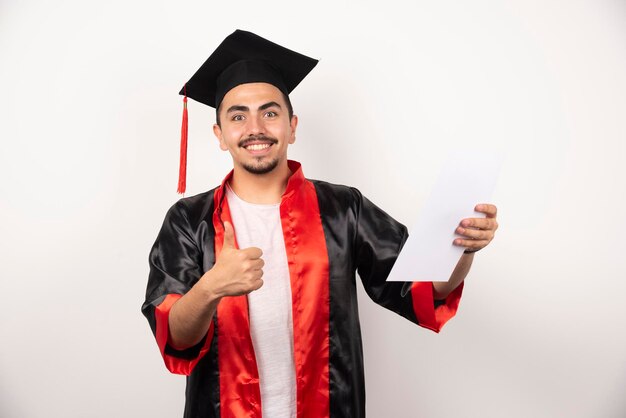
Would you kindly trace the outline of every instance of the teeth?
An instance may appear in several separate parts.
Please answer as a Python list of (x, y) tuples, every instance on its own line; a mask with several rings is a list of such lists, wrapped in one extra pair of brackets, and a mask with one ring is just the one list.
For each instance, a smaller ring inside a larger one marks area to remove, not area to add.
[(246, 149), (253, 150), (262, 150), (270, 147), (270, 144), (254, 144), (246, 147)]

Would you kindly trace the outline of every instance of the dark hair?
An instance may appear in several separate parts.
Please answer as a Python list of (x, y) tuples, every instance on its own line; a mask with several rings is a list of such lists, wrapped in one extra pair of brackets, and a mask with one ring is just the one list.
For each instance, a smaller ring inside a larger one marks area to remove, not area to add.
[[(289, 97), (287, 94), (281, 92), (284, 100), (286, 104), (290, 122), (294, 114), (293, 112), (293, 108)], [(221, 102), (220, 104), (216, 110), (216, 124), (221, 127), (220, 114), (221, 106)]]

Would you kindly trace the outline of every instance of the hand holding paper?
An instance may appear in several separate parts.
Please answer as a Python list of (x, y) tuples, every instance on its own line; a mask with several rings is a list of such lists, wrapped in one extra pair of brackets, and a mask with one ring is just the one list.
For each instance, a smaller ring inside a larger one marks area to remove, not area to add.
[[(502, 159), (500, 155), (484, 151), (476, 152), (460, 151), (451, 154), (444, 166), (429, 198), (423, 206), (406, 242), (386, 281), (402, 281), (406, 282), (425, 281), (448, 281), (464, 250), (477, 250), (483, 248), (490, 243), (498, 226), (496, 220), (497, 210), (494, 205), (483, 203), (477, 205), (477, 202), (488, 202), (494, 190)], [(475, 213), (484, 214), (486, 217), (476, 217)]]
[(462, 246), (471, 251), (477, 251), (487, 246), (493, 239), (498, 226), (496, 219), (497, 213), (497, 209), (495, 205), (489, 204), (480, 204), (475, 207), (474, 211), (486, 214), (486, 218), (470, 218), (464, 219), (460, 222), (460, 226), (456, 228), (456, 233), (465, 237), (465, 239), (456, 238), (453, 245)]

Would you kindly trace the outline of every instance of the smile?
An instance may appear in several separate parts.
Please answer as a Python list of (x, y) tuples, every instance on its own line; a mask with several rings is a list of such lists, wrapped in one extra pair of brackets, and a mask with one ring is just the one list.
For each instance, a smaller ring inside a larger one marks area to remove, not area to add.
[(264, 144), (251, 144), (243, 147), (247, 150), (254, 151), (258, 151), (263, 150), (268, 148), (273, 144), (266, 143), (262, 143)]

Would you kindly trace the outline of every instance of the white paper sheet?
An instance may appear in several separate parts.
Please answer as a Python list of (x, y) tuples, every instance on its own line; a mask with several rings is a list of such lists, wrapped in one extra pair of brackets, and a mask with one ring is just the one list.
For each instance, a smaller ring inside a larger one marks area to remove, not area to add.
[(386, 281), (448, 281), (450, 276), (463, 253), (464, 248), (452, 244), (454, 239), (460, 237), (455, 231), (462, 219), (472, 217), (482, 217), (486, 215), (473, 211), (477, 203), (490, 203), (502, 162), (502, 155), (481, 150), (482, 151), (453, 151), (448, 157), (426, 203), (409, 232), (409, 237)]

